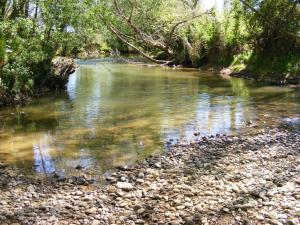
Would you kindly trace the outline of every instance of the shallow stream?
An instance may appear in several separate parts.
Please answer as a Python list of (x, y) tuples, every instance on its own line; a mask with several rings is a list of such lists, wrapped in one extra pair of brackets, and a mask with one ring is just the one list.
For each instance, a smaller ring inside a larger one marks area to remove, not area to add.
[(72, 173), (77, 164), (98, 173), (119, 165), (131, 163), (144, 158), (152, 154), (166, 150), (167, 141), (177, 142), (177, 139), (191, 141), (200, 137), (194, 135), (199, 132), (201, 136), (215, 134), (236, 134), (249, 131), (251, 126), (255, 126), (259, 129), (279, 123), (284, 117), (295, 118), (300, 116), (300, 97), (299, 90), (286, 87), (278, 87), (258, 85), (251, 81), (235, 78), (224, 78), (214, 74), (201, 72), (195, 69), (177, 69), (161, 67), (121, 64), (106, 60), (79, 62), (80, 68), (70, 78), (66, 91), (52, 92), (24, 107), (18, 108), (7, 108), (0, 110), (0, 159), (19, 167), (29, 172), (48, 173), (59, 171), (66, 173)]

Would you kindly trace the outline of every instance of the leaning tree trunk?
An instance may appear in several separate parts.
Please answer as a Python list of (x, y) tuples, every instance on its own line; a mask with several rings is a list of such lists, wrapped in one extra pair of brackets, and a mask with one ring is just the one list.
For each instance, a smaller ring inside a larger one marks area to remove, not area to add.
[[(191, 21), (204, 15), (210, 14), (212, 12), (208, 11), (196, 15), (192, 15), (185, 19), (174, 24), (170, 29), (166, 36), (161, 40), (154, 35), (146, 32), (143, 29), (133, 22), (135, 20), (132, 18), (135, 7), (133, 4), (128, 17), (120, 5), (119, 0), (113, 0), (113, 4), (116, 10), (116, 15), (132, 31), (132, 36), (129, 36), (116, 27), (112, 22), (106, 19), (101, 15), (100, 16), (101, 19), (110, 31), (119, 39), (125, 44), (133, 49), (137, 51), (143, 56), (149, 60), (157, 64), (161, 64), (172, 65), (176, 60), (176, 51), (172, 47), (172, 43), (174, 40), (176, 30), (181, 26)], [(158, 60), (154, 57), (147, 53), (144, 46), (150, 47), (152, 49), (156, 49), (163, 52), (167, 56), (167, 60)], [(196, 7), (198, 1), (195, 0), (190, 7)]]

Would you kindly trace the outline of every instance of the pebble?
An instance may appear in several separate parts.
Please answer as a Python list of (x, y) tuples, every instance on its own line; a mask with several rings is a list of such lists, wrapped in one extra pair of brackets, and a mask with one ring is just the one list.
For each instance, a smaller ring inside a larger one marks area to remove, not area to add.
[(128, 191), (132, 190), (133, 189), (133, 185), (131, 183), (123, 182), (117, 182), (116, 187), (123, 190)]
[(275, 211), (271, 211), (273, 212), (268, 213), (268, 217), (274, 220), (277, 220), (278, 219), (278, 215)]
[[(169, 150), (165, 154), (151, 157), (132, 166), (122, 166), (102, 178), (106, 181), (103, 185), (93, 185), (89, 182), (94, 179), (87, 175), (71, 178), (66, 178), (58, 182), (58, 177), (49, 183), (36, 179), (31, 180), (16, 173), (15, 169), (3, 165), (0, 169), (0, 188), (6, 186), (0, 193), (0, 224), (11, 224), (16, 222), (33, 225), (36, 220), (44, 224), (90, 224), (94, 225), (107, 224), (175, 224), (277, 224), (299, 224), (299, 211), (300, 187), (298, 167), (299, 163), (300, 135), (279, 129), (275, 129), (247, 137), (232, 137), (224, 135), (217, 135), (213, 137), (204, 137), (192, 143), (182, 142), (170, 143)], [(87, 171), (79, 171), (83, 174)]]
[(97, 209), (95, 207), (88, 209), (86, 212), (86, 214), (96, 214), (97, 213)]
[(221, 210), (224, 210), (222, 211), (228, 213), (230, 210), (227, 208), (225, 207)]
[(91, 225), (100, 225), (102, 223), (98, 220), (93, 220)]

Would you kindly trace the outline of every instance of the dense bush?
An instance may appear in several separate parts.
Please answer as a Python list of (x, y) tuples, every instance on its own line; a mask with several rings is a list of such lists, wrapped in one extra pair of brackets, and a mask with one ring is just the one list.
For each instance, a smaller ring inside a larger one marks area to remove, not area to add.
[[(1, 1), (0, 6), (5, 9), (0, 17), (0, 102), (9, 101), (20, 100), (19, 96), (28, 96), (43, 89), (60, 87), (63, 80), (65, 83), (65, 76), (58, 76), (57, 72), (54, 67), (53, 60), (56, 56), (64, 56), (71, 57), (75, 56), (84, 49), (96, 47), (100, 48), (95, 37), (98, 32), (95, 28), (99, 24), (90, 13), (91, 9), (91, 1), (78, 2), (74, 0), (60, 1), (53, 1), (49, 0), (37, 1), (19, 0), (21, 1)], [(58, 82), (58, 85), (53, 84), (53, 81)], [(68, 69), (70, 65), (65, 65)], [(81, 13), (74, 13), (80, 11)]]

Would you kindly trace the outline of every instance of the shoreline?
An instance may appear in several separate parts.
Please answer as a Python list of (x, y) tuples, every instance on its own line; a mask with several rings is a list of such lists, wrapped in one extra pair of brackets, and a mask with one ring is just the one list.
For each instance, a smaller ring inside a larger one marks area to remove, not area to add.
[(266, 78), (261, 77), (257, 74), (247, 71), (242, 71), (238, 72), (233, 70), (229, 68), (221, 68), (223, 69), (218, 68), (214, 69), (213, 67), (213, 70), (218, 71), (218, 73), (222, 76), (227, 77), (232, 77), (244, 79), (248, 80), (252, 80), (257, 82), (260, 84), (265, 84), (277, 86), (284, 86), (292, 88), (299, 88), (300, 86), (300, 79), (298, 78), (297, 80), (293, 79), (292, 80), (288, 80), (282, 81), (284, 80), (273, 79), (270, 77), (264, 77)]
[(167, 153), (148, 158), (131, 166), (124, 166), (103, 175), (104, 185), (92, 184), (94, 179), (83, 172), (81, 176), (62, 179), (54, 174), (53, 179), (45, 181), (37, 178), (30, 179), (13, 169), (0, 163), (0, 224), (101, 224), (231, 224), (300, 224), (300, 173), (299, 169), (300, 157), (300, 134), (289, 130), (274, 128), (264, 133), (258, 133), (252, 136), (235, 136), (219, 135), (212, 137), (204, 137), (198, 142), (173, 144)]
[(289, 80), (285, 82), (278, 80), (273, 80), (268, 77), (265, 79), (259, 78), (259, 75), (252, 73), (248, 71), (242, 71), (238, 72), (231, 69), (230, 67), (216, 66), (209, 64), (202, 66), (198, 67), (194, 67), (180, 64), (176, 65), (167, 65), (161, 64), (163, 65), (147, 62), (147, 60), (142, 60), (139, 57), (135, 58), (127, 58), (120, 56), (115, 58), (113, 57), (96, 57), (78, 58), (78, 60), (87, 61), (92, 60), (96, 60), (110, 58), (118, 62), (122, 62), (128, 64), (139, 66), (152, 67), (163, 67), (179, 69), (187, 69), (198, 70), (198, 71), (215, 73), (218, 75), (225, 77), (231, 77), (243, 79), (248, 80), (253, 80), (261, 84), (271, 85), (276, 86), (286, 86), (292, 88), (300, 88), (300, 77), (295, 84), (295, 80)]

